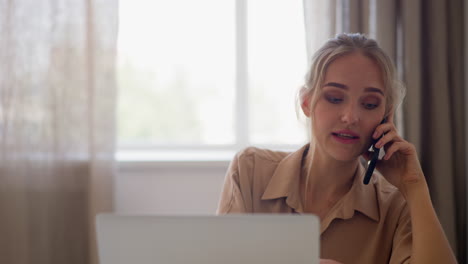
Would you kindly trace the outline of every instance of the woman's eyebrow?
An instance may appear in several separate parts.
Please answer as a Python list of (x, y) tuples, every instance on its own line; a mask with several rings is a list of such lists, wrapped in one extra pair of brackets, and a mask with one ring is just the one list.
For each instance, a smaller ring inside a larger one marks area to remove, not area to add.
[(331, 86), (343, 89), (346, 89), (347, 91), (348, 87), (344, 84), (334, 82), (330, 82), (325, 84), (324, 83), (323, 87), (327, 86)]
[[(335, 87), (346, 90), (350, 89), (344, 84), (333, 82), (329, 82), (325, 84), (324, 83), (323, 87), (330, 86)], [(366, 92), (375, 92), (380, 94), (383, 96), (385, 96), (384, 93), (381, 89), (374, 87), (367, 87), (363, 90)]]
[(368, 87), (364, 89), (364, 91), (369, 92), (375, 92), (379, 93), (383, 96), (385, 96), (383, 91), (381, 89), (373, 87)]

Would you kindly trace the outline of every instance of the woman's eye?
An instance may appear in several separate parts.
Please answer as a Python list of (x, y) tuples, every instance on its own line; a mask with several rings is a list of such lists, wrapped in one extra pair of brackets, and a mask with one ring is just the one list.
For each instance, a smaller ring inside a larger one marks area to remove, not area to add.
[(334, 96), (328, 95), (327, 97), (326, 95), (326, 100), (333, 104), (338, 104), (342, 102), (343, 100), (342, 98)]
[(371, 110), (376, 108), (379, 107), (381, 101), (380, 100), (380, 99), (372, 97), (367, 97), (369, 98), (365, 98), (361, 103), (364, 109)]
[(364, 108), (369, 109), (373, 109), (378, 107), (378, 106), (377, 104), (365, 103), (363, 104)]

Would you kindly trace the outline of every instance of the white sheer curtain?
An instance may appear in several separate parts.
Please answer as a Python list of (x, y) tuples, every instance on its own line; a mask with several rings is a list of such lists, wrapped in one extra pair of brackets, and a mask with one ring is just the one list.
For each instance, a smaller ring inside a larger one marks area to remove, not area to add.
[(116, 95), (114, 69), (115, 46), (117, 31), (117, 0), (52, 0), (46, 1), (24, 0), (0, 0), (0, 263), (18, 264), (31, 263), (37, 264), (66, 263), (96, 263), (94, 221), (95, 213), (112, 210), (112, 184), (115, 124), (115, 99)]
[(306, 35), (306, 46), (309, 64), (314, 52), (322, 46), (325, 41), (334, 36), (337, 32), (335, 20), (336, 15), (336, 4), (335, 0), (332, 1), (328, 0), (303, 0), (304, 10), (304, 16)]

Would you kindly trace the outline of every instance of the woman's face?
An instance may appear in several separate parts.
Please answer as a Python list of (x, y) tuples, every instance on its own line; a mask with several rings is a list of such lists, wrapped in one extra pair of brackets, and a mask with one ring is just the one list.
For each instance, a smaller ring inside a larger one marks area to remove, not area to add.
[(372, 134), (384, 117), (386, 106), (384, 83), (380, 69), (373, 60), (359, 53), (353, 53), (339, 58), (332, 62), (325, 73), (324, 80), (316, 96), (318, 96), (314, 109), (310, 110), (310, 99), (308, 104), (303, 104), (303, 109), (306, 115), (311, 117), (312, 131), (318, 151), (328, 157), (341, 161), (349, 161), (354, 160), (370, 147)]

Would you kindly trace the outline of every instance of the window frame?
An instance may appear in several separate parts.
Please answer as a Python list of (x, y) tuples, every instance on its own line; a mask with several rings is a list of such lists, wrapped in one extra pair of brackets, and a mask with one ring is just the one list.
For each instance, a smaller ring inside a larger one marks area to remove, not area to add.
[[(250, 130), (249, 105), (244, 102), (249, 102), (248, 61), (248, 0), (235, 0), (235, 6), (235, 76), (234, 129), (234, 144), (229, 144), (207, 145), (199, 144), (124, 144), (116, 143), (115, 160), (125, 168), (130, 168), (143, 165), (153, 167), (169, 167), (175, 164), (185, 166), (191, 166), (202, 163), (206, 166), (225, 166), (232, 159), (236, 152), (242, 149), (253, 145), (250, 139), (249, 130)], [(281, 151), (293, 151), (301, 147), (300, 144), (255, 144), (255, 147), (273, 149)]]

